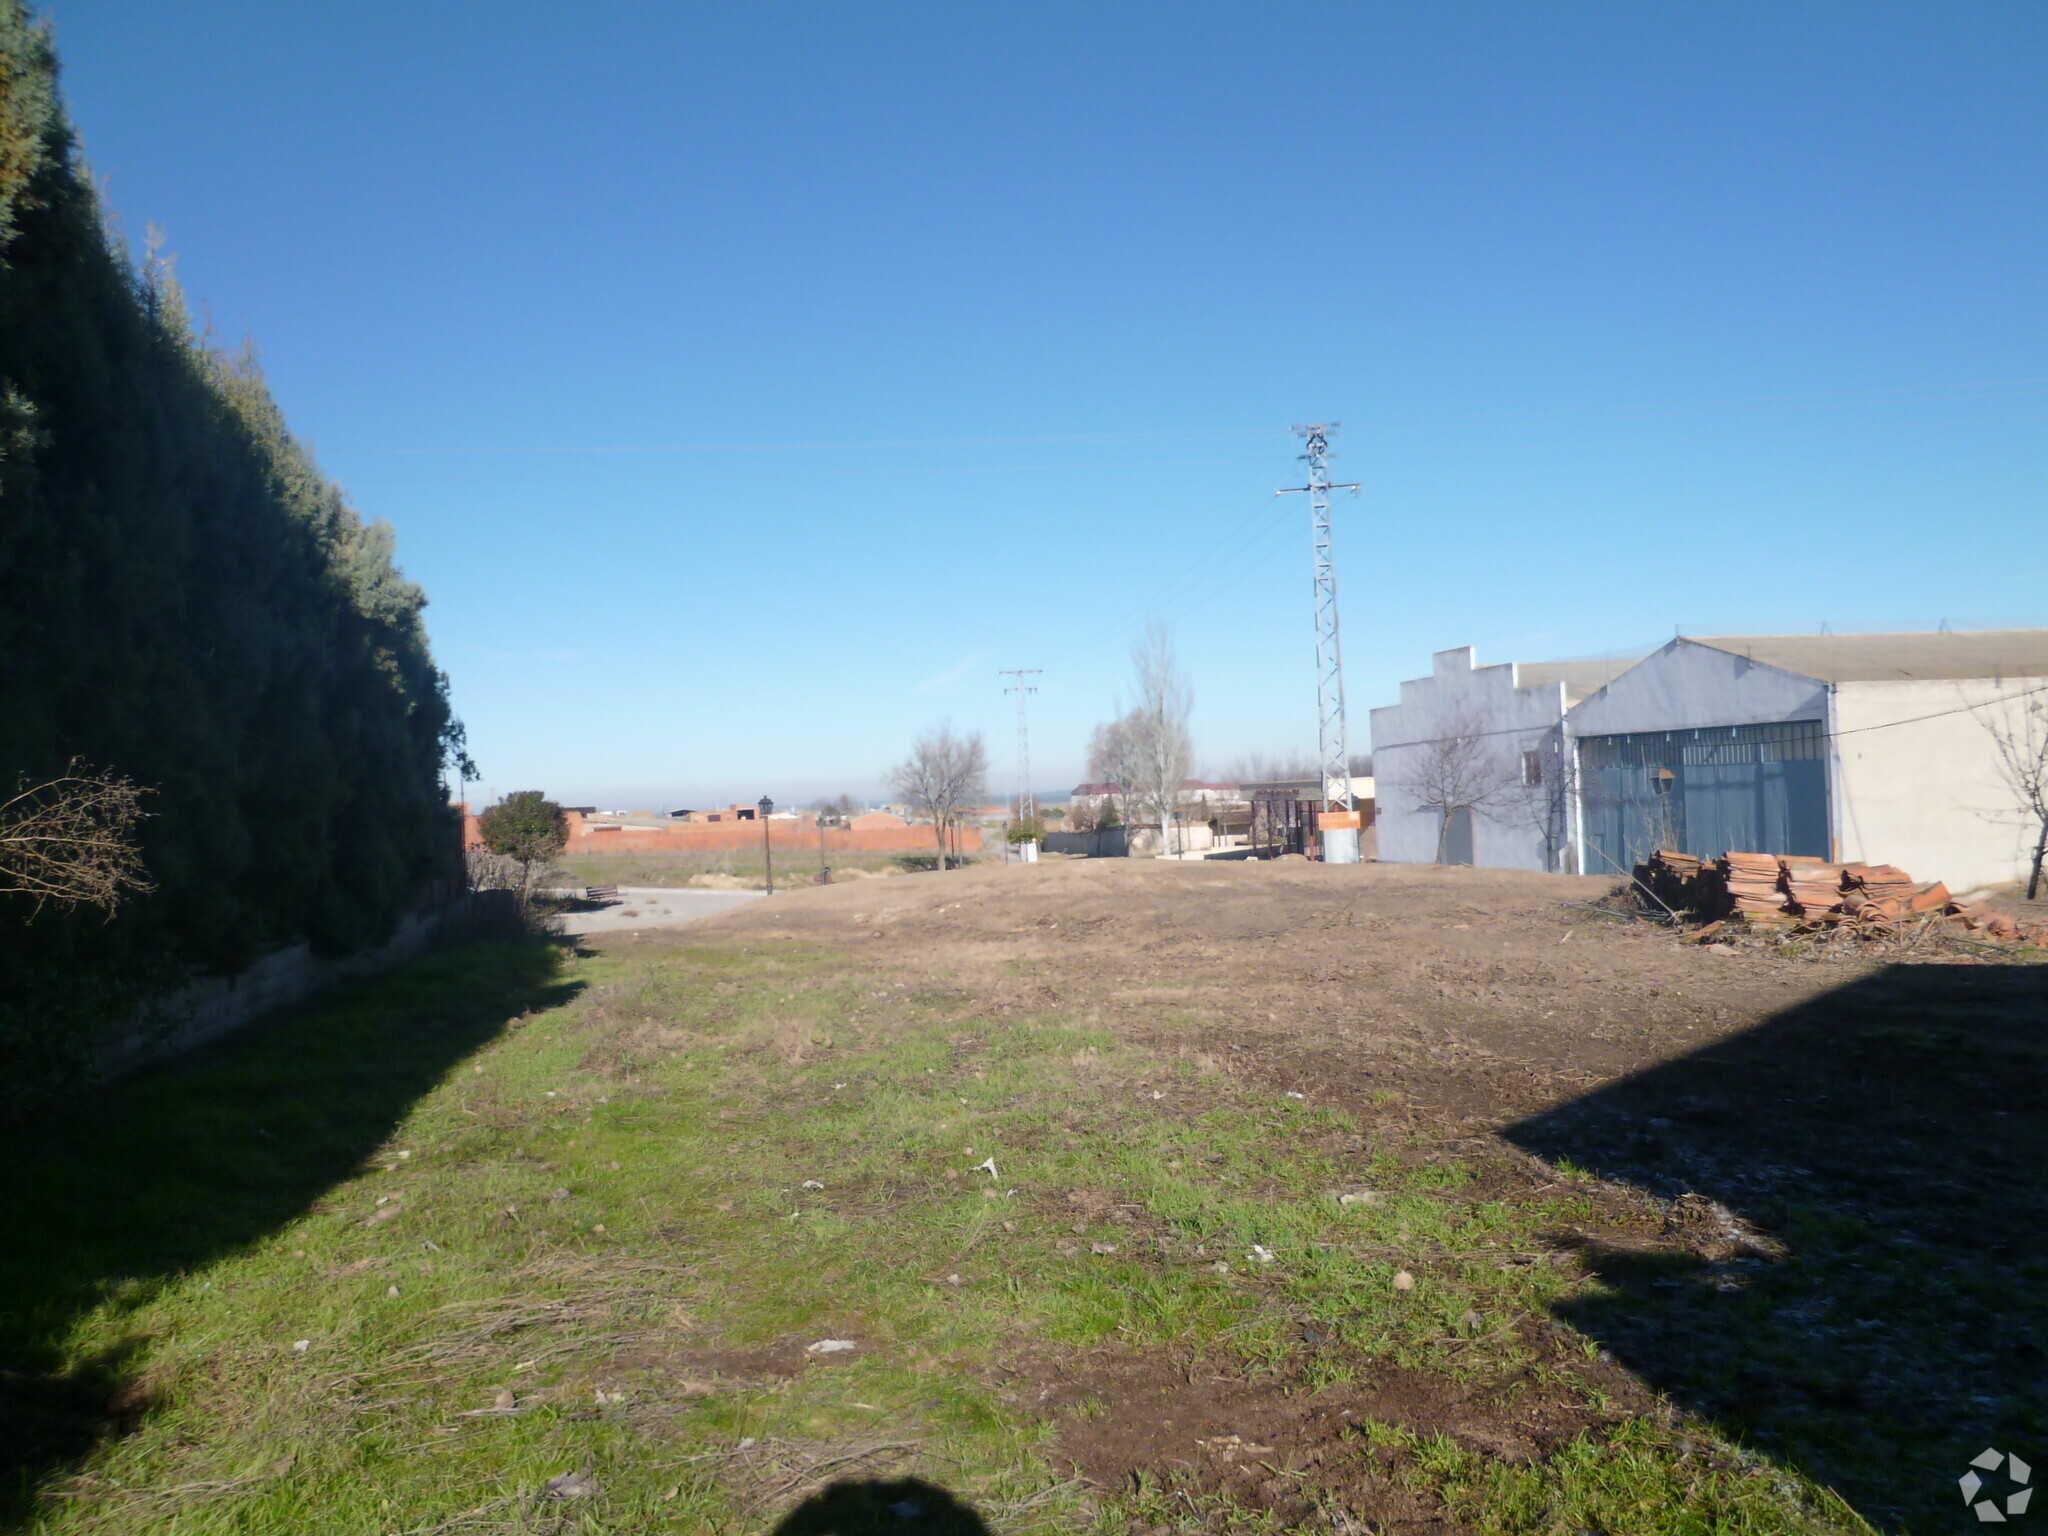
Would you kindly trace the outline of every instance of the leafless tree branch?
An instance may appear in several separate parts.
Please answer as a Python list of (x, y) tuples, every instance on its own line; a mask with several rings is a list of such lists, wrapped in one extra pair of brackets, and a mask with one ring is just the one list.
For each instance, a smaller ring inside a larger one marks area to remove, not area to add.
[(1403, 759), (1399, 783), (1418, 809), (1435, 811), (1440, 819), (1436, 861), (1442, 863), (1452, 818), (1457, 812), (1476, 813), (1506, 802), (1516, 794), (1519, 776), (1512, 764), (1506, 762), (1484, 726), (1468, 715), (1458, 714), (1447, 718), (1430, 741), (1421, 744), (1419, 750)]
[(2036, 696), (2026, 701), (2006, 701), (2003, 708), (1982, 707), (1975, 713), (1995, 744), (1999, 773), (2013, 799), (2015, 811), (2026, 826), (2032, 845), (2026, 899), (2037, 900), (2043, 883), (2044, 860), (2048, 860), (2048, 701)]
[(948, 862), (948, 833), (968, 805), (978, 806), (983, 796), (988, 765), (984, 741), (979, 731), (956, 737), (949, 725), (942, 725), (915, 738), (910, 756), (890, 771), (890, 783), (898, 797), (923, 809), (933, 820), (938, 844), (938, 869), (946, 870)]
[(1163, 623), (1149, 621), (1144, 638), (1132, 650), (1140, 700), (1128, 719), (1133, 729), (1133, 778), (1124, 781), (1136, 803), (1160, 822), (1163, 852), (1171, 851), (1172, 821), (1193, 760), (1189, 724), (1193, 699), (1173, 649), (1170, 634)]
[(37, 913), (47, 903), (63, 909), (89, 905), (112, 915), (126, 895), (152, 891), (138, 846), (137, 829), (147, 814), (140, 805), (146, 790), (109, 770), (93, 770), (75, 759), (62, 776), (31, 786), (23, 779), (12, 797), (0, 803), (0, 893), (26, 896)]

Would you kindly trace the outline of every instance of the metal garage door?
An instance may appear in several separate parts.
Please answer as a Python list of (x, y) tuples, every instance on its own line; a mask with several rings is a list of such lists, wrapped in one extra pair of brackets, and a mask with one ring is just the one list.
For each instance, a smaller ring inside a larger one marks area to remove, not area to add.
[(1819, 720), (1684, 731), (1586, 737), (1580, 742), (1581, 791), (1590, 874), (1630, 868), (1657, 847), (1673, 848), (1707, 859), (1730, 850), (1826, 857), (1828, 852), (1824, 726)]

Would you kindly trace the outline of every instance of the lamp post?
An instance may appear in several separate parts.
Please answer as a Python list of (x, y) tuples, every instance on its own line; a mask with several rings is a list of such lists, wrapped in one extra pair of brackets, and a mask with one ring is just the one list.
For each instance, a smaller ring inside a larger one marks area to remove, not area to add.
[(766, 894), (773, 895), (772, 846), (769, 829), (769, 819), (775, 806), (771, 798), (765, 795), (758, 802), (757, 807), (763, 831), (764, 858), (766, 862)]
[(819, 844), (819, 884), (831, 884), (831, 872), (826, 860), (826, 841), (825, 837), (826, 813), (820, 809), (817, 821)]

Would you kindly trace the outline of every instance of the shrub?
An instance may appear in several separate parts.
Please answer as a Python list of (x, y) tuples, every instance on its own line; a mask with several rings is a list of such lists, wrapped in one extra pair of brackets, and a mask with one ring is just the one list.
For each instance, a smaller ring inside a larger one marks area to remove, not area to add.
[(523, 893), (531, 891), (536, 866), (543, 867), (567, 846), (567, 819), (561, 807), (536, 789), (511, 793), (478, 816), (478, 832), (489, 852), (517, 861), (521, 867)]

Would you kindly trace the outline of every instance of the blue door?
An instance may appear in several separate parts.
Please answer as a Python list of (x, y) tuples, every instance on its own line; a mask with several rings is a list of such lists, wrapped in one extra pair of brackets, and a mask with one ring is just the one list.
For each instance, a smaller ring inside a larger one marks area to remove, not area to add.
[(1818, 720), (1674, 732), (1585, 737), (1580, 746), (1581, 794), (1588, 850), (1587, 873), (1625, 872), (1660, 847), (1710, 859), (1728, 851), (1827, 857), (1828, 849), (1824, 726)]

